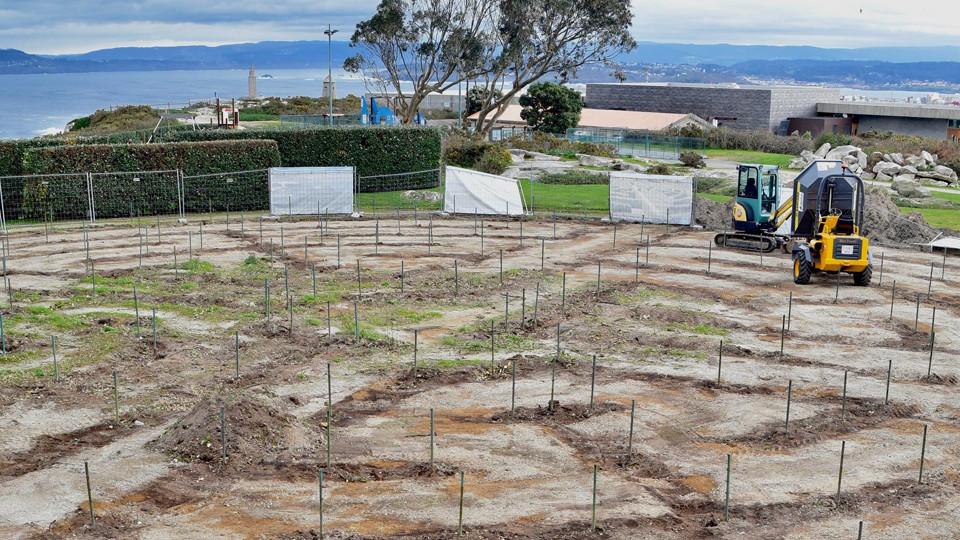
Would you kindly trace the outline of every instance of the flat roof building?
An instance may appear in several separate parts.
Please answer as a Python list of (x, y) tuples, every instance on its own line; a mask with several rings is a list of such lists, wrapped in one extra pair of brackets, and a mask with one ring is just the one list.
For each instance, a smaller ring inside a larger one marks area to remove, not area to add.
[(818, 115), (824, 117), (841, 117), (850, 118), (854, 126), (853, 133), (864, 133), (869, 131), (888, 132), (956, 141), (960, 139), (960, 107), (945, 105), (941, 106), (909, 103), (889, 102), (850, 102), (837, 101), (817, 103)]
[[(577, 127), (584, 128), (603, 128), (656, 131), (668, 129), (677, 129), (690, 125), (696, 125), (702, 127), (712, 127), (709, 123), (694, 114), (680, 114), (643, 111), (621, 111), (587, 108), (583, 108), (581, 112), (580, 120)], [(523, 108), (519, 105), (509, 105), (496, 122), (501, 125), (526, 126), (527, 122), (519, 116)], [(475, 120), (480, 113), (475, 113), (468, 118)]]
[(709, 122), (739, 130), (755, 130), (759, 129), (786, 134), (789, 117), (817, 116), (817, 103), (840, 100), (839, 89), (809, 86), (757, 86), (656, 83), (631, 84), (627, 83), (587, 83), (586, 88), (585, 104), (589, 108), (687, 114), (691, 113)]

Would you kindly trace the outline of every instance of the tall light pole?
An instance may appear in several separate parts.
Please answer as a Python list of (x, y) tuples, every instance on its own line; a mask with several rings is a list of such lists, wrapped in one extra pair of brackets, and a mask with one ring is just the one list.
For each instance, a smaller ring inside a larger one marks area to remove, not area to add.
[(333, 114), (333, 91), (332, 68), (332, 35), (339, 31), (332, 29), (330, 24), (328, 24), (328, 29), (323, 32), (328, 38), (328, 88), (327, 86), (329, 101), (329, 123), (332, 124)]

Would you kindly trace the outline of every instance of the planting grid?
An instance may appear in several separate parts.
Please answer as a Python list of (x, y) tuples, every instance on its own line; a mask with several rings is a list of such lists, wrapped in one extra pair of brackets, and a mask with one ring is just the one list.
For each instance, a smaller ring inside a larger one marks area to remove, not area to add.
[[(960, 519), (957, 333), (959, 264), (935, 254), (875, 246), (885, 256), (882, 283), (859, 289), (844, 275), (838, 291), (832, 277), (817, 277), (806, 287), (792, 284), (790, 257), (723, 250), (707, 250), (714, 233), (687, 228), (573, 221), (523, 221), (515, 221), (419, 217), (373, 219), (328, 221), (321, 230), (316, 221), (264, 221), (262, 245), (258, 221), (205, 224), (188, 224), (150, 224), (141, 264), (143, 229), (118, 223), (88, 228), (96, 295), (81, 227), (12, 232), (5, 261), (14, 305), (4, 289), (4, 356), (0, 362), (0, 536), (31, 538), (315, 538), (319, 536), (317, 469), (324, 468), (324, 528), (328, 538), (448, 538), (457, 534), (461, 469), (466, 474), (462, 529), (468, 538), (855, 538), (862, 519), (866, 538), (951, 538)], [(597, 532), (590, 533), (593, 465), (597, 463)], [(331, 464), (327, 466), (328, 363), (332, 386)], [(723, 521), (727, 453), (732, 455), (729, 521)], [(89, 464), (96, 525), (91, 527), (83, 464)], [(931, 378), (926, 377), (934, 306), (936, 335)], [(929, 427), (922, 483), (918, 483), (923, 426)], [(221, 464), (220, 407), (225, 408), (226, 465)], [(430, 466), (430, 408), (435, 410), (435, 464)], [(781, 356), (781, 324), (792, 291), (793, 302)], [(264, 277), (271, 283), (271, 318), (264, 317)], [(842, 440), (846, 442), (841, 497), (836, 497)], [(631, 399), (636, 411), (631, 456), (627, 456)], [(595, 405), (590, 409), (592, 355), (597, 357)], [(792, 381), (789, 434), (784, 434), (788, 381)], [(516, 366), (516, 409), (511, 415), (511, 371)], [(56, 336), (59, 381), (54, 381), (52, 334)], [(113, 370), (117, 370), (119, 423), (115, 419)], [(721, 383), (717, 384), (719, 340), (724, 341)], [(509, 329), (504, 332), (505, 294), (510, 293)], [(293, 305), (292, 331), (285, 296), (287, 280)], [(888, 404), (884, 405), (889, 361), (893, 360)], [(491, 368), (490, 323), (494, 323), (495, 358)], [(354, 301), (360, 323), (360, 341), (355, 342)], [(848, 371), (848, 396), (842, 405), (843, 372)], [(889, 319), (893, 280), (897, 280), (893, 319)], [(540, 294), (534, 327), (534, 291), (539, 281)], [(157, 315), (157, 348), (153, 344), (153, 308)], [(316, 264), (317, 296), (313, 296), (311, 269)], [(412, 373), (416, 329), (418, 371)], [(238, 335), (240, 377), (234, 377)]]

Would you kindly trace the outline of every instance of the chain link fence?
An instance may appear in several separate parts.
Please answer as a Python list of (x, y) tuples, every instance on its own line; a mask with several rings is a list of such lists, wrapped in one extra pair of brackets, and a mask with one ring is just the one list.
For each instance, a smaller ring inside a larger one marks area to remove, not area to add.
[(643, 131), (614, 128), (572, 128), (567, 130), (566, 137), (569, 141), (576, 141), (611, 144), (615, 146), (619, 155), (661, 159), (677, 159), (682, 152), (690, 151), (703, 154), (706, 148), (706, 140), (701, 138), (658, 135)]
[(443, 197), (444, 187), (442, 169), (437, 169), (385, 175), (357, 177), (355, 185), (355, 204), (357, 212), (377, 213), (392, 210), (440, 210), (443, 206)]
[(269, 210), (269, 173), (267, 169), (261, 170), (239, 171), (186, 176), (181, 177), (181, 215), (185, 218), (190, 215), (205, 214), (212, 221), (214, 213), (227, 215), (242, 212), (265, 212)]

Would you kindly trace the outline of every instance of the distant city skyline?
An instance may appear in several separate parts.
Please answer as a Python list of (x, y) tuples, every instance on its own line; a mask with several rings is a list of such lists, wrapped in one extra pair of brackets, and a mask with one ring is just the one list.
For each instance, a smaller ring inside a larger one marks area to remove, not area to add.
[[(373, 15), (377, 0), (336, 1), (332, 0), (277, 0), (270, 2), (243, 0), (224, 2), (109, 0), (104, 1), (76, 0), (67, 9), (62, 0), (0, 0), (0, 49), (17, 49), (34, 54), (73, 54), (108, 48), (222, 44), (267, 41), (321, 40), (327, 23), (340, 30), (336, 38), (348, 40), (356, 23)], [(783, 3), (766, 0), (672, 0), (668, 2), (644, 2), (633, 0), (633, 35), (637, 40), (671, 43), (766, 45), (799, 45), (847, 48), (895, 46), (927, 46), (960, 45), (960, 34), (955, 25), (960, 18), (960, 3), (940, 2), (918, 5), (895, 0), (848, 1), (844, 0), (811, 0), (801, 3)]]

